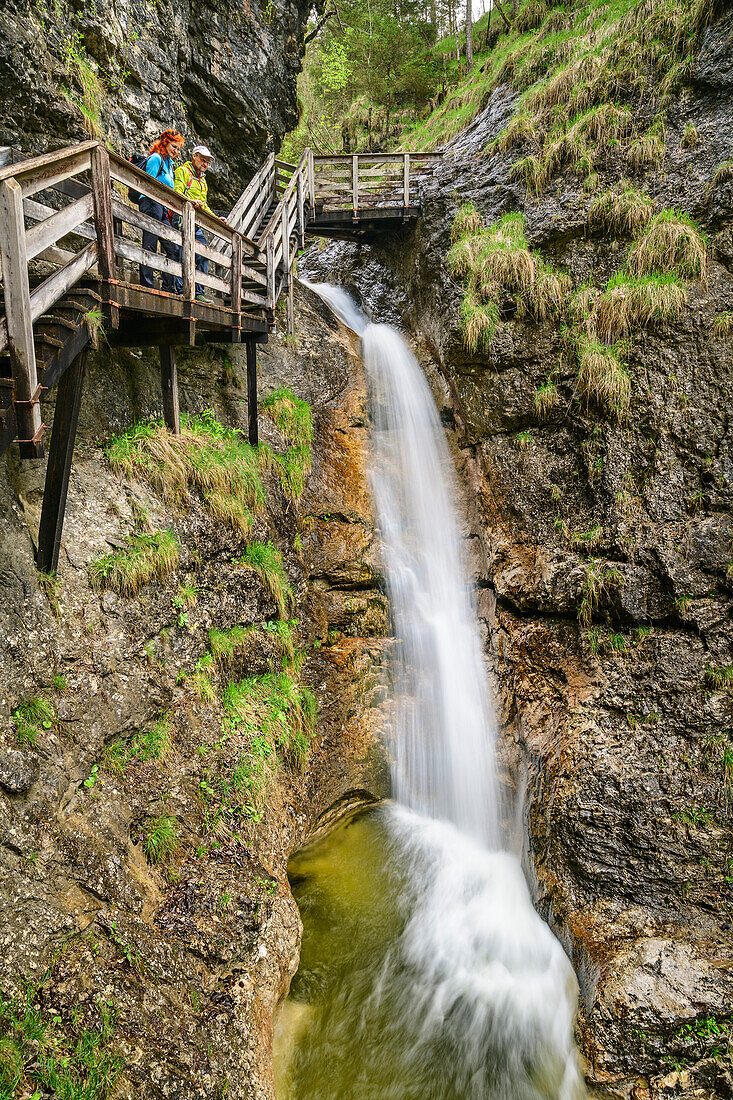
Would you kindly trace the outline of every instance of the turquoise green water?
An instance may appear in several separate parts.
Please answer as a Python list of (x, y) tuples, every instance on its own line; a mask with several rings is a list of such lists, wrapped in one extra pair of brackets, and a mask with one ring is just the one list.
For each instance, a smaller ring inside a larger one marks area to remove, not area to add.
[[(547, 1000), (548, 984), (527, 983), (523, 958), (494, 959), (491, 901), (494, 890), (502, 921), (513, 873), (510, 857), (476, 851), (452, 828), (385, 806), (360, 812), (292, 859), (288, 874), (304, 925), (300, 967), (276, 1023), (274, 1056), (277, 1100), (531, 1100), (579, 1095), (564, 1056), (541, 1037), (532, 1014), (553, 1012), (552, 1003), (520, 1008), (525, 998)], [(474, 871), (455, 871), (465, 852)], [(526, 958), (527, 973), (537, 970), (537, 957)]]

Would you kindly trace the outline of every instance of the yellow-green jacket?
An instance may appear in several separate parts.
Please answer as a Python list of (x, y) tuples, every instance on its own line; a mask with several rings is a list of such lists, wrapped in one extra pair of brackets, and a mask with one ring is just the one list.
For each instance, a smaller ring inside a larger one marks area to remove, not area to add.
[(187, 161), (176, 168), (174, 179), (174, 190), (191, 200), (201, 200), (204, 209), (209, 213), (214, 214), (207, 202), (208, 189), (205, 176), (198, 176), (195, 169), (191, 163)]

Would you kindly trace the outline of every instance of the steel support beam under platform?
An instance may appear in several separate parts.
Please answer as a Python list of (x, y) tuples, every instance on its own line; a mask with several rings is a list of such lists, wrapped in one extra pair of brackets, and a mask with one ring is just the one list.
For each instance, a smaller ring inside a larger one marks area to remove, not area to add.
[(416, 206), (407, 207), (361, 208), (356, 212), (349, 208), (338, 210), (324, 211), (316, 207), (315, 213), (307, 218), (305, 230), (306, 236), (319, 236), (333, 239), (354, 240), (362, 240), (375, 239), (384, 234), (397, 232), (404, 227), (414, 223), (419, 216), (420, 208)]

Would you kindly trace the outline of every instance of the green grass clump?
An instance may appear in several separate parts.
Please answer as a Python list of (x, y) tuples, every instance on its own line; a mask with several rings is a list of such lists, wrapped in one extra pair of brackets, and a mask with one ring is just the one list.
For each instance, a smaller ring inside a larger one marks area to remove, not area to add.
[(699, 146), (700, 142), (698, 131), (694, 124), (688, 123), (685, 127), (684, 133), (680, 143), (683, 148), (691, 149)]
[(708, 684), (714, 691), (733, 690), (733, 665), (708, 667), (705, 672), (705, 679)]
[(110, 589), (121, 595), (131, 596), (136, 594), (147, 584), (156, 579), (162, 581), (178, 567), (180, 552), (179, 542), (171, 531), (160, 531), (153, 534), (135, 534), (128, 537), (126, 546), (92, 562), (89, 567), (90, 584), (97, 590)]
[(184, 508), (191, 490), (199, 493), (209, 513), (247, 537), (251, 530), (254, 513), (263, 507), (265, 498), (257, 450), (251, 447), (240, 431), (223, 427), (209, 411), (199, 416), (182, 416), (181, 436), (173, 436), (161, 422), (138, 424), (112, 442), (106, 452), (112, 467), (117, 473), (147, 481), (168, 503)]
[(629, 254), (627, 265), (630, 272), (636, 275), (652, 275), (656, 273), (674, 273), (684, 278), (703, 276), (707, 269), (707, 239), (690, 217), (667, 208), (655, 215), (636, 241)]
[(680, 313), (686, 301), (686, 294), (677, 274), (655, 274), (636, 276), (621, 272), (610, 279), (595, 305), (593, 319), (599, 338), (609, 344), (628, 337), (638, 328), (675, 319)]
[(711, 180), (712, 187), (728, 182), (733, 179), (733, 158), (725, 160), (718, 165)]
[(236, 625), (225, 631), (214, 628), (209, 631), (209, 644), (212, 657), (217, 664), (224, 666), (229, 665), (237, 652), (246, 647), (252, 629)]
[(624, 576), (616, 567), (612, 567), (594, 558), (586, 564), (583, 580), (581, 586), (581, 598), (578, 610), (578, 617), (583, 627), (590, 628), (594, 615), (598, 608), (601, 600), (607, 595), (625, 584)]
[(550, 411), (559, 404), (559, 394), (555, 382), (550, 378), (538, 388), (534, 396), (533, 405), (539, 419), (543, 419), (549, 415)]
[(631, 384), (629, 372), (623, 361), (623, 356), (626, 350), (624, 345), (609, 346), (585, 336), (580, 336), (576, 345), (578, 360), (578, 389), (589, 402), (596, 402), (618, 421), (624, 420), (628, 412), (631, 394)]
[(454, 243), (466, 238), (470, 238), (480, 233), (483, 229), (483, 217), (472, 202), (461, 204), (454, 218), (451, 228), (451, 239)]
[(453, 232), (454, 242), (447, 255), (447, 262), (453, 276), (463, 278), (465, 290), (460, 313), (464, 344), (470, 353), (488, 350), (499, 320), (501, 298), (507, 295), (515, 296), (519, 312), (541, 320), (559, 312), (570, 286), (569, 278), (529, 251), (523, 213), (507, 213), (487, 229), (472, 216), (461, 220), (459, 233)]
[(281, 388), (268, 395), (262, 403), (262, 408), (272, 419), (290, 445), (284, 454), (278, 454), (268, 449), (266, 460), (279, 476), (284, 491), (293, 499), (298, 499), (302, 494), (305, 483), (305, 475), (311, 470), (313, 432), (311, 408), (308, 403), (298, 398), (288, 388)]
[(223, 703), (231, 726), (249, 733), (254, 738), (264, 738), (274, 751), (295, 766), (302, 767), (308, 755), (317, 715), (315, 699), (310, 689), (295, 681), (287, 670), (280, 673), (248, 678), (228, 686), (224, 694)]
[(605, 192), (595, 198), (591, 204), (588, 215), (588, 226), (592, 229), (600, 229), (614, 234), (635, 236), (649, 224), (653, 214), (653, 201), (646, 193), (635, 188), (627, 180), (621, 180), (616, 188)]
[(267, 590), (274, 598), (280, 619), (287, 619), (295, 606), (295, 599), (293, 591), (284, 569), (282, 555), (270, 540), (266, 543), (256, 541), (249, 545), (240, 559), (239, 563), (250, 568), (259, 576)]
[(665, 143), (662, 134), (656, 130), (649, 130), (644, 134), (637, 137), (630, 143), (627, 153), (627, 159), (630, 167), (637, 171), (641, 171), (658, 166), (664, 158), (665, 152)]
[(721, 336), (726, 336), (733, 332), (733, 311), (724, 311), (717, 315), (713, 324), (713, 328), (716, 335)]
[(147, 824), (144, 832), (143, 847), (147, 859), (152, 863), (159, 863), (170, 857), (178, 849), (180, 837), (180, 827), (176, 816), (160, 815), (150, 820)]
[(154, 724), (148, 729), (137, 733), (127, 742), (117, 738), (107, 746), (104, 756), (104, 765), (108, 770), (117, 774), (122, 774), (128, 766), (144, 763), (154, 760), (164, 760), (172, 751), (172, 720), (170, 714), (162, 714)]
[(44, 732), (54, 728), (57, 724), (57, 718), (54, 706), (47, 700), (42, 697), (37, 696), (20, 704), (12, 714), (12, 718), (16, 731), (16, 737), (19, 744), (35, 745), (39, 739), (43, 737)]
[(108, 1044), (114, 1029), (114, 1013), (103, 1005), (100, 1030), (73, 1024), (73, 1036), (61, 1031), (61, 1018), (40, 1006), (38, 990), (30, 988), (23, 999), (7, 999), (0, 994), (0, 1097), (7, 1100), (17, 1097), (55, 1097), (59, 1100), (106, 1100), (123, 1065), (123, 1060), (111, 1052)]

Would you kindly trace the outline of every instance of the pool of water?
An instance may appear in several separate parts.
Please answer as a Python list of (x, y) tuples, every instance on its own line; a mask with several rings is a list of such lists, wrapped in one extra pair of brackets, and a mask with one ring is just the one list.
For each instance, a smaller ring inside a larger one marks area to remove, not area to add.
[(563, 950), (532, 909), (518, 862), (506, 853), (486, 851), (447, 824), (428, 819), (386, 803), (357, 813), (292, 858), (288, 874), (304, 925), (300, 967), (278, 1017), (274, 1050), (277, 1100), (534, 1100), (583, 1096), (572, 1040), (572, 1016), (575, 1005), (575, 979)]

